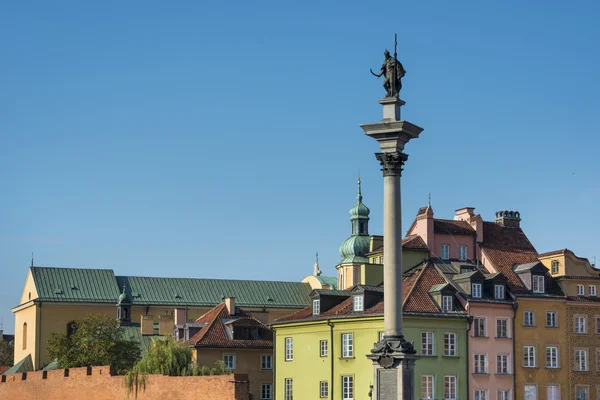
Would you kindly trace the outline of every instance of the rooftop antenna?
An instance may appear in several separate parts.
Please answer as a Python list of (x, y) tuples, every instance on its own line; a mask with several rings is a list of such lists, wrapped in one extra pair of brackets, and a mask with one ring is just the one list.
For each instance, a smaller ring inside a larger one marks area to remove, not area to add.
[(32, 251), (31, 258), (31, 267), (35, 266), (34, 265), (34, 255)]

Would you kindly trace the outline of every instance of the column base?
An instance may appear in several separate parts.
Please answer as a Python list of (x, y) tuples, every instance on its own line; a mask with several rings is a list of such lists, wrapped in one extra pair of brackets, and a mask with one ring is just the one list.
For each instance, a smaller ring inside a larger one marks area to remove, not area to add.
[(416, 354), (413, 343), (405, 340), (403, 336), (387, 336), (375, 345), (371, 352), (367, 357), (373, 361), (374, 371), (374, 380), (375, 384), (373, 388), (372, 395), (372, 400), (414, 400), (414, 367), (415, 363), (419, 358)]

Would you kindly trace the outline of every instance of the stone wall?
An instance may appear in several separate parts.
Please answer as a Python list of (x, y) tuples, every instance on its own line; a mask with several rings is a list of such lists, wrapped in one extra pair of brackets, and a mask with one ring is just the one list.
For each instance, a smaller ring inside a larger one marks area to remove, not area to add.
[[(35, 399), (56, 400), (77, 399), (98, 400), (135, 399), (135, 395), (130, 394), (125, 384), (123, 376), (111, 376), (109, 366), (77, 368), (3, 375), (0, 382), (0, 399), (23, 400)], [(148, 375), (146, 388), (138, 393), (138, 399), (185, 400), (219, 399), (226, 400), (249, 400), (249, 382), (246, 374), (232, 374), (230, 375), (186, 377), (173, 377), (158, 375)]]

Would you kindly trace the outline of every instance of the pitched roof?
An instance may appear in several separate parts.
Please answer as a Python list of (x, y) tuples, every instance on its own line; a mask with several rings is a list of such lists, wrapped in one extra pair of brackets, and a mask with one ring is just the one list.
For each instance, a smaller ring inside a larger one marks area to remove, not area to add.
[(240, 320), (247, 320), (252, 322), (253, 326), (258, 327), (270, 332), (268, 327), (255, 318), (236, 306), (235, 315), (230, 315), (225, 303), (221, 303), (196, 320), (196, 323), (203, 323), (205, 324), (200, 331), (193, 336), (187, 343), (197, 347), (239, 348), (273, 348), (273, 342), (272, 337), (265, 337), (258, 340), (247, 340), (233, 339), (228, 333), (226, 329), (225, 324)]
[[(428, 251), (427, 245), (421, 237), (421, 236), (415, 234), (413, 235), (409, 235), (405, 237), (402, 241), (402, 248), (404, 249), (422, 251)], [(367, 255), (380, 254), (384, 252), (384, 245), (383, 245), (366, 254)]]
[(541, 263), (539, 261), (537, 262), (533, 262), (522, 264), (517, 265), (513, 270), (518, 273), (519, 272), (527, 271), (532, 269), (534, 267)]
[(463, 235), (476, 235), (476, 232), (467, 221), (461, 220), (456, 220), (434, 219), (434, 232), (440, 234)]
[(7, 365), (5, 366), (0, 366), (0, 375), (4, 374), (5, 372), (11, 368), (12, 367)]
[(309, 304), (311, 287), (309, 283), (295, 282), (186, 278), (137, 277), (133, 276), (115, 276), (113, 270), (107, 269), (60, 268), (38, 267), (31, 267), (33, 278), (41, 301), (101, 303), (116, 303), (121, 293), (121, 288), (125, 285), (127, 294), (132, 300), (134, 305), (197, 306), (214, 306), (221, 303), (223, 296), (236, 297), (236, 303), (241, 306), (250, 307), (301, 308)]
[(331, 286), (331, 288), (335, 290), (336, 289), (338, 288), (338, 281), (336, 277), (331, 277), (320, 275), (319, 276), (315, 276), (315, 277), (321, 284)]
[(34, 370), (33, 368), (33, 364), (31, 356), (31, 354), (29, 354), (13, 366), (4, 372), (3, 375), (5, 375), (24, 372), (29, 372)]

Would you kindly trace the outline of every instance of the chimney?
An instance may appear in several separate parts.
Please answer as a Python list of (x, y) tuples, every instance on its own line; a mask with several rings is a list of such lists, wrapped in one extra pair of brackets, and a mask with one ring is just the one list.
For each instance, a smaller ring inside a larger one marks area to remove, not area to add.
[(504, 210), (506, 211), (500, 211), (496, 212), (496, 223), (506, 228), (520, 228), (520, 222), (521, 220), (519, 211), (510, 211)]
[(174, 311), (174, 324), (183, 326), (187, 321), (187, 310), (183, 308), (176, 308)]
[(464, 207), (456, 210), (456, 215), (454, 219), (456, 220), (460, 220), (470, 222), (470, 219), (474, 217), (475, 216), (474, 211), (475, 207)]
[(235, 297), (226, 297), (224, 301), (226, 306), (229, 313), (229, 315), (235, 315)]

